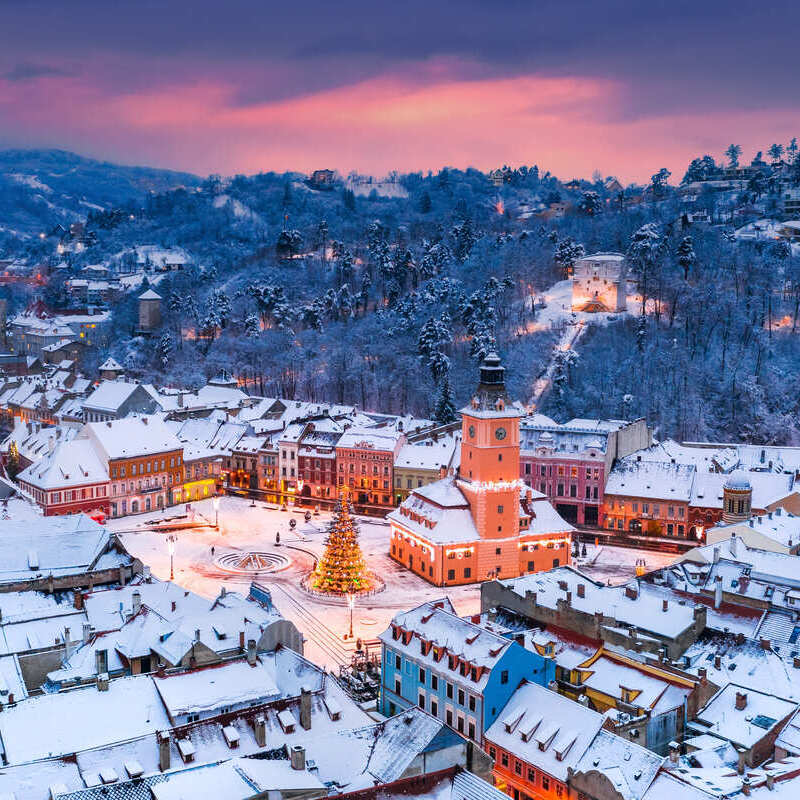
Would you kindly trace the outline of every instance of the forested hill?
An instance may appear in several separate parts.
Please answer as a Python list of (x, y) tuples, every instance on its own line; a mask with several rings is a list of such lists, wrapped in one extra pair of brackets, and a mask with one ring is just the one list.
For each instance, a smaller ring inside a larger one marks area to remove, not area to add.
[[(480, 357), (496, 347), (507, 366), (511, 396), (526, 403), (548, 365), (557, 364), (542, 410), (560, 419), (576, 416), (647, 416), (662, 437), (793, 442), (798, 426), (800, 259), (783, 241), (738, 242), (732, 235), (739, 208), (758, 215), (756, 190), (701, 195), (690, 210), (708, 207), (706, 222), (691, 222), (685, 198), (667, 183), (667, 171), (655, 172), (651, 187), (623, 187), (602, 179), (565, 184), (535, 167), (503, 170), (491, 176), (476, 170), (444, 169), (435, 174), (395, 175), (380, 183), (351, 176), (317, 184), (298, 172), (197, 180), (155, 171), (169, 186), (88, 212), (87, 227), (93, 242), (84, 251), (55, 255), (51, 239), (8, 239), (5, 251), (32, 260), (68, 263), (43, 291), (51, 308), (71, 304), (63, 283), (90, 263), (129, 267), (139, 245), (183, 249), (191, 266), (168, 276), (150, 274), (164, 300), (164, 326), (154, 339), (136, 338), (136, 291), (113, 303), (114, 330), (108, 351), (136, 376), (162, 384), (196, 385), (225, 367), (259, 394), (357, 404), (367, 409), (452, 417), (454, 408), (468, 402)], [(590, 326), (571, 352), (558, 346), (570, 317), (568, 296), (539, 307), (582, 252), (617, 251), (628, 253), (634, 284), (644, 290), (646, 315), (632, 296), (631, 314)], [(12, 312), (24, 306), (38, 290), (20, 286), (4, 290)], [(89, 350), (83, 366), (90, 373), (107, 354)], [(139, 187), (134, 174), (108, 181), (116, 186)]]
[(34, 236), (51, 229), (57, 224), (64, 225), (85, 218), (90, 210), (107, 209), (131, 202), (142, 203), (149, 192), (162, 192), (178, 186), (197, 186), (201, 180), (192, 175), (147, 167), (130, 167), (89, 159), (62, 150), (0, 150), (0, 242), (4, 233), (19, 236)]

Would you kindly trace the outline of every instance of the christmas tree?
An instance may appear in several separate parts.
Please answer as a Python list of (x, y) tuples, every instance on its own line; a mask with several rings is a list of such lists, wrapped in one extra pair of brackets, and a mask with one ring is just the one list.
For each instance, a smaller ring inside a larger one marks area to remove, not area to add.
[(342, 487), (335, 513), (327, 534), (324, 552), (316, 567), (312, 583), (316, 590), (339, 594), (346, 594), (361, 591), (367, 587), (368, 579), (365, 562), (358, 541), (358, 532), (349, 499), (347, 487)]

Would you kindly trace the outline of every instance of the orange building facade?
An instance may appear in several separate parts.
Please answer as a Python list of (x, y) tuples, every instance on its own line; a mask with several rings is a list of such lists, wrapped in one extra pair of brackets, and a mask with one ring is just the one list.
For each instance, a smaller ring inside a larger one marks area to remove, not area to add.
[(393, 559), (432, 583), (443, 586), (471, 583), (497, 578), (511, 578), (569, 563), (571, 526), (559, 517), (543, 495), (526, 487), (520, 479), (520, 447), (519, 424), (522, 413), (506, 403), (503, 368), (498, 357), (491, 354), (481, 366), (481, 381), (470, 405), (462, 410), (462, 439), (459, 472), (413, 491), (403, 503), (388, 516), (392, 528), (390, 554)]

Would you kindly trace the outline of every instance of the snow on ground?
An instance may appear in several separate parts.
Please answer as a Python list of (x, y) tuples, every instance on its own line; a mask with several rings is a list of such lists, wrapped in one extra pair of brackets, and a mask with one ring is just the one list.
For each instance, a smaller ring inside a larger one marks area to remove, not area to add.
[(641, 297), (630, 291), (630, 285), (627, 297), (627, 312), (619, 312), (615, 313), (607, 312), (588, 312), (572, 311), (572, 281), (568, 279), (556, 283), (548, 289), (536, 296), (536, 301), (543, 299), (546, 304), (545, 308), (537, 308), (535, 321), (528, 331), (547, 330), (565, 324), (574, 324), (580, 322), (598, 324), (605, 324), (622, 316), (626, 313), (636, 315), (640, 313)]
[(229, 205), (235, 217), (248, 219), (255, 222), (263, 222), (262, 218), (254, 211), (237, 199), (233, 198), (226, 194), (222, 194), (215, 197), (213, 203), (214, 208), (222, 208)]
[(38, 177), (34, 175), (15, 173), (7, 173), (7, 177), (11, 178), (18, 183), (28, 186), (30, 188), (45, 192), (52, 193), (52, 188), (40, 181)]
[[(311, 596), (300, 589), (300, 580), (313, 568), (314, 560), (324, 549), (325, 529), (331, 514), (321, 514), (305, 524), (302, 510), (281, 511), (260, 501), (253, 506), (246, 498), (221, 497), (219, 512), (219, 531), (213, 527), (215, 515), (211, 500), (194, 503), (187, 521), (195, 520), (197, 526), (175, 531), (174, 580), (187, 589), (210, 598), (218, 594), (221, 586), (246, 593), (252, 577), (226, 572), (214, 562), (222, 555), (255, 550), (291, 558), (288, 568), (256, 578), (271, 589), (274, 602), (283, 615), (294, 622), (306, 637), (306, 655), (313, 661), (334, 670), (349, 660), (356, 646), (343, 638), (349, 627), (349, 611), (341, 601)], [(479, 586), (454, 587), (446, 590), (431, 585), (396, 564), (387, 556), (390, 528), (384, 520), (360, 518), (360, 541), (368, 566), (385, 581), (385, 590), (371, 597), (357, 599), (353, 617), (355, 637), (377, 649), (376, 639), (395, 614), (447, 594), (460, 614), (476, 613), (481, 605)], [(154, 522), (186, 514), (183, 506), (164, 512), (112, 520), (107, 525), (119, 533), (127, 550), (150, 566), (154, 575), (165, 580), (171, 576), (167, 532), (151, 530)], [(588, 548), (586, 573), (603, 580), (619, 583), (634, 576), (636, 558), (644, 558), (651, 570), (662, 563), (660, 554), (605, 548)], [(290, 530), (289, 519), (298, 521), (294, 533)], [(275, 545), (276, 533), (280, 533), (280, 546)], [(664, 564), (674, 557), (664, 556)]]

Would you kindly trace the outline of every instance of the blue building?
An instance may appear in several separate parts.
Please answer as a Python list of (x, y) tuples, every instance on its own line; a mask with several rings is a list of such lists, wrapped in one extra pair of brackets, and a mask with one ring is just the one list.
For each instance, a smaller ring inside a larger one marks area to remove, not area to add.
[(413, 610), (396, 615), (387, 630), (379, 637), (382, 643), (382, 669), (380, 711), (389, 717), (415, 704), (477, 744), (483, 745), (484, 733), (495, 720), (522, 681), (545, 685), (555, 678), (555, 661), (527, 650), (515, 641), (458, 616), (448, 599), (426, 603)]

